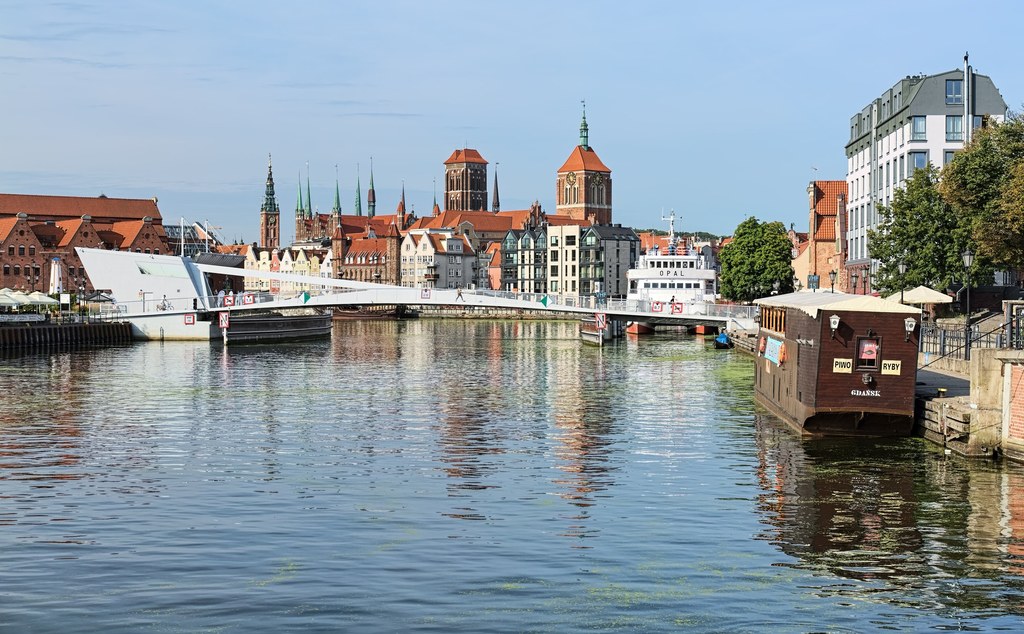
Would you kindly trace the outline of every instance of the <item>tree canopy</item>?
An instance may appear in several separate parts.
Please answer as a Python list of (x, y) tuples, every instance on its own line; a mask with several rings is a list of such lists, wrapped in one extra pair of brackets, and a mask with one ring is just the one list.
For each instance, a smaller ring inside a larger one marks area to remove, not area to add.
[[(977, 255), (969, 275), (972, 285), (990, 281), (995, 266), (1016, 270), (1024, 267), (1024, 117), (1011, 113), (1004, 122), (975, 130), (971, 143), (940, 171), (931, 166), (915, 171), (896, 192), (891, 206), (879, 206), (880, 223), (877, 230), (869, 232), (869, 252), (880, 264), (872, 286), (885, 293), (920, 284), (941, 288), (964, 279), (963, 252), (968, 248)], [(897, 267), (902, 260), (908, 270), (902, 281)]]
[(1020, 268), (1024, 263), (1024, 208), (1020, 182), (1021, 166), (1024, 162), (1024, 118), (1018, 114), (1010, 114), (1004, 122), (977, 130), (969, 146), (954, 156), (952, 161), (943, 169), (939, 190), (953, 212), (965, 221), (965, 228), (983, 263), (990, 263), (1009, 268)]
[(793, 291), (793, 271), (791, 263), (791, 252), (792, 246), (783, 223), (777, 221), (761, 223), (754, 217), (749, 217), (736, 228), (732, 240), (721, 249), (719, 256), (722, 268), (720, 278), (722, 296), (728, 299), (748, 302), (768, 295), (774, 290), (784, 293)]
[[(963, 270), (962, 253), (967, 244), (968, 229), (961, 224), (962, 218), (952, 213), (938, 189), (939, 172), (933, 165), (915, 171), (902, 188), (896, 190), (892, 205), (879, 207), (879, 229), (869, 231), (869, 249), (871, 257), (879, 261), (880, 265), (873, 278), (871, 285), (885, 295), (900, 289), (920, 285), (942, 288), (948, 287), (954, 278), (961, 279)], [(898, 267), (901, 261), (906, 264), (906, 274), (901, 278)]]

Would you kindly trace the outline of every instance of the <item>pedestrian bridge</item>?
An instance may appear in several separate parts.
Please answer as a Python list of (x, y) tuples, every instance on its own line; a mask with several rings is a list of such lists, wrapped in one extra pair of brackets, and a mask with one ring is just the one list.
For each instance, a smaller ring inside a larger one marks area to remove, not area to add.
[[(506, 292), (493, 290), (416, 288), (268, 271), (249, 270), (192, 262), (189, 258), (79, 248), (78, 252), (96, 288), (109, 289), (115, 301), (107, 311), (127, 320), (159, 313), (187, 313), (199, 310), (236, 312), (307, 307), (429, 306), (494, 308), (546, 313), (579, 314), (582, 319), (602, 312), (610, 320), (644, 322), (653, 325), (712, 325), (724, 329), (750, 329), (754, 327), (757, 307), (725, 304), (673, 304), (633, 300), (600, 300), (593, 296)], [(212, 294), (205, 275), (216, 275), (242, 279), (233, 286), (242, 287), (244, 281), (269, 280), (269, 288), (289, 290), (244, 292), (233, 295)]]

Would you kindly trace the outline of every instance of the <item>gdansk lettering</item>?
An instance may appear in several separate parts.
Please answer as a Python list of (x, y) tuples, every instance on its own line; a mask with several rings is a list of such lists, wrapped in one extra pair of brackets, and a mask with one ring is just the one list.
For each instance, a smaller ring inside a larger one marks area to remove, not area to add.
[(881, 395), (879, 390), (866, 390), (854, 389), (849, 393), (853, 396), (861, 396), (880, 397)]

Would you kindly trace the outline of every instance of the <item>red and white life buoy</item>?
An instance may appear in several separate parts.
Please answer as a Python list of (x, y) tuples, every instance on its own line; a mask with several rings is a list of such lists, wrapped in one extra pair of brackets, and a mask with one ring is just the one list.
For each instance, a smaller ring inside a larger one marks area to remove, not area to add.
[(663, 308), (663, 303), (664, 302), (656, 301), (652, 303), (652, 312), (662, 312)]

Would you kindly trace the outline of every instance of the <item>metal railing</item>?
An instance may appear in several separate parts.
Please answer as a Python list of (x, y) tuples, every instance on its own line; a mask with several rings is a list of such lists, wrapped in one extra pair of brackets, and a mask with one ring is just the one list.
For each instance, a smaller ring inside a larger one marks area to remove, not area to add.
[[(955, 325), (941, 326), (934, 324), (922, 324), (920, 334), (920, 352), (952, 359), (966, 359), (966, 329)], [(986, 332), (980, 332), (979, 324), (971, 324), (970, 345), (971, 349), (999, 348), (1006, 348), (1013, 338), (1008, 338), (1003, 325)]]

